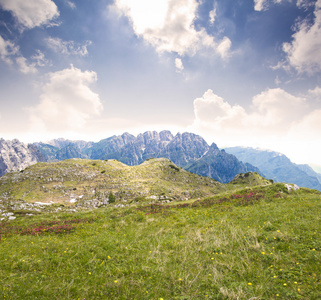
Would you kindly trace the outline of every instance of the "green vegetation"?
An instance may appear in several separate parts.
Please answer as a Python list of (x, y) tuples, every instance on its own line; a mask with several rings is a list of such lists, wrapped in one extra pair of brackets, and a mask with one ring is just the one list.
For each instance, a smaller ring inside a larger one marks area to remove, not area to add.
[(0, 199), (13, 201), (22, 200), (30, 203), (39, 202), (48, 202), (80, 207), (94, 200), (102, 205), (111, 191), (114, 195), (116, 202), (127, 203), (139, 198), (150, 202), (150, 199), (175, 200), (183, 200), (208, 196), (215, 194), (224, 189), (223, 185), (213, 179), (196, 175), (175, 166), (169, 159), (151, 159), (137, 166), (128, 166), (115, 160), (103, 161), (99, 160), (73, 159), (52, 163), (41, 163), (28, 167), (22, 172), (13, 172), (0, 177)]
[(115, 203), (116, 199), (116, 198), (112, 192), (111, 190), (108, 197), (109, 201), (110, 204)]
[[(173, 201), (169, 204), (146, 204), (124, 207), (108, 206), (85, 212), (30, 215), (19, 214), (15, 220), (0, 223), (0, 295), (4, 299), (182, 299), (320, 299), (321, 283), (321, 205), (319, 192), (307, 189), (303, 189), (289, 194), (282, 184), (275, 184), (247, 187), (248, 183), (233, 182), (218, 194), (197, 201), (177, 202)], [(101, 164), (91, 167), (100, 169)], [(172, 170), (176, 174), (182, 171)], [(118, 164), (121, 171), (122, 165)]]

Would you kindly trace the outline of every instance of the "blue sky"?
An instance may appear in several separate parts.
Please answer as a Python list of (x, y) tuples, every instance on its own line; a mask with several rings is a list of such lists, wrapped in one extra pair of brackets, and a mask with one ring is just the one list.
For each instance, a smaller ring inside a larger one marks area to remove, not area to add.
[(289, 156), (294, 162), (321, 164), (321, 76), (321, 0), (94, 0), (0, 0), (0, 136), (6, 139), (17, 138), (24, 142), (44, 141), (59, 137), (97, 141), (115, 134), (126, 132), (136, 134), (144, 131), (170, 129), (173, 133), (187, 131), (202, 135), (209, 143), (214, 142), (220, 147), (240, 145), (265, 148), (279, 151)]

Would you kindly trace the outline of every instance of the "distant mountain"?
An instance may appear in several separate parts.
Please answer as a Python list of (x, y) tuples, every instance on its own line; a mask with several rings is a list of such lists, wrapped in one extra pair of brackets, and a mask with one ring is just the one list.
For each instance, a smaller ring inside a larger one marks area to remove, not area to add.
[(280, 153), (268, 150), (263, 150), (251, 148), (243, 147), (233, 147), (229, 148), (225, 148), (226, 152), (235, 155), (240, 161), (247, 162), (259, 168), (266, 176), (268, 178), (278, 182), (283, 182), (294, 183), (302, 187), (306, 187), (314, 189), (321, 191), (321, 184), (318, 178), (318, 174), (306, 165), (298, 165), (291, 162), (289, 158), (284, 155)]
[(317, 178), (320, 184), (321, 184), (321, 174), (319, 173), (318, 173), (312, 169), (313, 168), (306, 164), (297, 164), (298, 168), (299, 168), (310, 176), (315, 177)]
[(45, 162), (60, 161), (71, 158), (94, 159), (104, 160), (115, 159), (129, 166), (138, 165), (151, 158), (167, 158), (180, 167), (199, 175), (210, 177), (224, 183), (230, 182), (238, 173), (255, 172), (267, 178), (279, 182), (295, 183), (300, 186), (321, 190), (321, 175), (307, 165), (297, 165), (291, 162), (285, 155), (271, 151), (250, 148), (234, 147), (221, 150), (213, 143), (210, 147), (201, 136), (191, 133), (179, 133), (174, 136), (170, 131), (148, 131), (135, 136), (128, 133), (110, 137), (97, 142), (75, 141), (63, 139), (58, 139), (43, 143), (36, 143), (27, 145), (16, 140), (10, 141), (0, 140), (0, 176), (10, 171), (21, 170), (37, 162)]
[(309, 164), (309, 165), (313, 170), (319, 174), (321, 174), (321, 165), (313, 164)]
[[(136, 137), (128, 133), (117, 136), (113, 136), (102, 140), (96, 143), (83, 141), (76, 141), (61, 139), (52, 140), (46, 143), (35, 143), (27, 146), (16, 140), (16, 143), (19, 143), (29, 150), (30, 154), (25, 157), (25, 160), (21, 159), (16, 161), (16, 168), (20, 169), (40, 161), (49, 161), (47, 162), (59, 161), (72, 158), (81, 158), (105, 160), (114, 159), (131, 166), (138, 165), (151, 158), (166, 158), (170, 160), (175, 164), (197, 174), (210, 177), (224, 183), (231, 181), (238, 173), (252, 171), (261, 172), (257, 169), (249, 164), (244, 164), (232, 155), (228, 154), (224, 151), (219, 150), (215, 144), (210, 147), (202, 137), (192, 133), (179, 133), (174, 136), (170, 131), (153, 132), (149, 131), (140, 134)], [(13, 168), (5, 163), (4, 163), (2, 175)], [(8, 153), (13, 150), (9, 145), (3, 153)]]
[(200, 158), (194, 161), (192, 161), (184, 168), (193, 173), (201, 175), (210, 177), (224, 183), (230, 182), (234, 178), (236, 174), (249, 172), (250, 171), (256, 172), (260, 172), (258, 168), (256, 168), (249, 164), (244, 164), (238, 160), (235, 156), (227, 153), (223, 150), (219, 150), (216, 144), (213, 143), (210, 147), (208, 151)]
[(224, 183), (231, 181), (238, 173), (252, 171), (261, 172), (257, 169), (249, 164), (244, 164), (238, 161), (236, 157), (218, 149), (218, 147), (214, 144), (210, 147), (202, 137), (192, 133), (179, 133), (174, 136), (170, 131), (153, 132), (148, 131), (135, 137), (127, 132), (119, 136), (114, 136), (102, 140), (97, 143), (88, 143), (81, 141), (72, 141), (59, 139), (50, 141), (48, 144), (36, 144), (43, 155), (50, 161), (57, 161), (72, 158), (84, 158), (105, 160), (108, 159), (114, 159), (131, 166), (140, 164), (150, 158), (167, 158), (177, 165), (196, 174), (210, 177)]

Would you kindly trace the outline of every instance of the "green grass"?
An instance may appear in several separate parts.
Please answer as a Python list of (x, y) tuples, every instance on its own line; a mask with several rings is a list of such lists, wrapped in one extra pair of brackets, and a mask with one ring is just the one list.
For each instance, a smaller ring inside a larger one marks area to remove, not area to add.
[[(122, 208), (108, 207), (86, 212), (70, 214), (43, 214), (27, 217), (22, 214), (16, 220), (1, 224), (0, 259), (0, 296), (5, 299), (192, 299), (321, 299), (321, 224), (320, 220), (321, 210), (320, 193), (305, 189), (290, 195), (280, 191), (281, 184), (241, 190), (232, 196), (227, 193), (193, 203), (173, 203), (169, 205), (150, 205)], [(249, 201), (247, 196), (251, 191), (255, 194)]]
[(6, 174), (0, 178), (0, 198), (8, 199), (13, 201), (22, 200), (29, 202), (34, 202), (46, 200), (67, 205), (70, 205), (70, 199), (81, 196), (83, 200), (101, 199), (103, 194), (107, 196), (111, 190), (118, 200), (132, 200), (138, 197), (145, 198), (153, 196), (174, 200), (182, 200), (207, 196), (220, 192), (225, 187), (213, 179), (196, 175), (186, 171), (176, 166), (167, 159), (151, 159), (138, 166), (128, 166), (115, 160), (102, 161), (98, 160), (76, 159), (62, 161), (53, 163), (38, 163), (27, 168), (20, 172), (14, 172)]

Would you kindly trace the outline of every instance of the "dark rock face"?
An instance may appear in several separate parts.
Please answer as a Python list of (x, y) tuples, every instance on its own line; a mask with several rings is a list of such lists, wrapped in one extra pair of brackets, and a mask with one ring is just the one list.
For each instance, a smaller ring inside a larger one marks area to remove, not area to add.
[(253, 166), (244, 164), (238, 160), (235, 156), (227, 153), (223, 150), (219, 150), (219, 148), (213, 143), (205, 155), (199, 159), (187, 165), (185, 169), (191, 172), (196, 174), (210, 177), (224, 183), (230, 182), (234, 178), (236, 174), (249, 172)]

